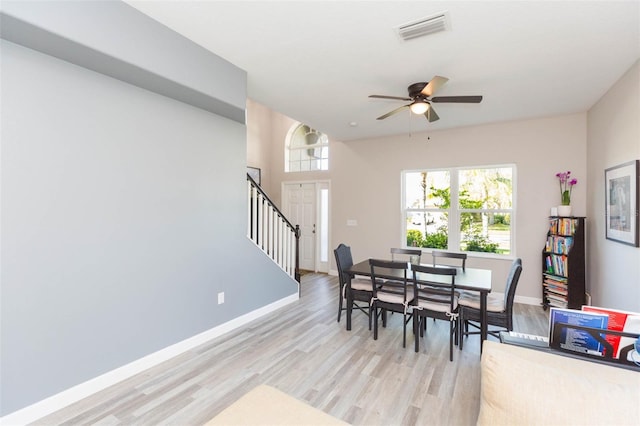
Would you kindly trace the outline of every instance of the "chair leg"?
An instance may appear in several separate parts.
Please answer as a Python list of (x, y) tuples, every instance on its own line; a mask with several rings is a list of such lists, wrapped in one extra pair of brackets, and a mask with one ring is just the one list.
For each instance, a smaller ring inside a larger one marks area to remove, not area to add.
[(378, 323), (377, 308), (374, 304), (373, 308), (374, 320), (373, 318), (374, 323), (373, 327), (374, 333), (374, 340), (377, 340), (378, 334)]
[(415, 345), (415, 353), (419, 352), (419, 338), (420, 340), (419, 332), (419, 328), (421, 328), (421, 316), (417, 315), (414, 311), (413, 324), (415, 342), (414, 347)]
[(453, 358), (453, 340), (454, 336), (453, 335), (454, 329), (453, 327), (454, 323), (453, 321), (449, 321), (450, 323), (450, 338), (449, 336), (450, 343), (449, 341), (450, 362), (452, 362)]
[(459, 344), (459, 323), (457, 319), (456, 319), (454, 327), (455, 345), (458, 346)]
[(463, 350), (463, 343), (465, 335), (464, 334), (463, 328), (463, 324), (465, 321), (463, 316), (459, 314), (458, 321), (458, 325), (459, 345), (459, 350)]
[(342, 290), (341, 288), (339, 300), (339, 305), (337, 321), (339, 323), (341, 318), (341, 314), (343, 307), (343, 301)]
[(403, 317), (403, 348), (407, 347), (406, 346), (406, 314), (404, 314)]

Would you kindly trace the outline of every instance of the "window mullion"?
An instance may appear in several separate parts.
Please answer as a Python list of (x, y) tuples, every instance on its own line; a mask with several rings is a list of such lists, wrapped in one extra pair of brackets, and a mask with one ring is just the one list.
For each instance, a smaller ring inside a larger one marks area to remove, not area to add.
[(450, 202), (448, 228), (448, 250), (453, 251), (460, 251), (460, 228), (459, 224), (460, 222), (459, 199), (459, 184), (458, 170), (452, 169), (450, 175)]

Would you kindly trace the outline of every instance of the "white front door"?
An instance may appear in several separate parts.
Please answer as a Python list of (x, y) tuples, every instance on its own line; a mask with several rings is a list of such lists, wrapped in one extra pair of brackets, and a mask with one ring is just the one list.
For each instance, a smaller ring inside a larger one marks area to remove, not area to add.
[(299, 252), (300, 269), (313, 271), (328, 272), (328, 212), (328, 183), (306, 182), (299, 183), (283, 183), (283, 203), (284, 213), (289, 221), (294, 225), (299, 225), (300, 229)]
[(315, 244), (316, 226), (315, 183), (297, 183), (295, 184), (285, 184), (284, 198), (286, 205), (285, 210), (285, 214), (291, 223), (300, 227), (300, 249), (299, 253), (300, 269), (315, 271)]

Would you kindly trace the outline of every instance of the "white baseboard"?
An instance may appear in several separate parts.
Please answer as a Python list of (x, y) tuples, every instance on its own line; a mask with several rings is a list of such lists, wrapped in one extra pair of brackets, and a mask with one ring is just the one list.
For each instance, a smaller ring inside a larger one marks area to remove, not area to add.
[(514, 302), (531, 305), (536, 305), (541, 306), (542, 302), (541, 298), (532, 297), (520, 296), (515, 295)]
[(299, 299), (298, 293), (296, 293), (201, 333), (155, 352), (82, 383), (72, 387), (52, 396), (0, 418), (0, 425), (24, 425), (33, 422), (67, 406), (143, 371), (155, 366), (176, 356), (244, 325), (282, 307), (294, 302)]
[[(541, 306), (542, 300), (539, 298), (524, 296), (520, 296), (516, 295), (514, 299), (514, 303), (520, 303), (530, 305), (537, 305)], [(495, 295), (499, 298), (503, 298), (504, 297), (504, 293), (495, 292), (491, 292), (491, 295)]]

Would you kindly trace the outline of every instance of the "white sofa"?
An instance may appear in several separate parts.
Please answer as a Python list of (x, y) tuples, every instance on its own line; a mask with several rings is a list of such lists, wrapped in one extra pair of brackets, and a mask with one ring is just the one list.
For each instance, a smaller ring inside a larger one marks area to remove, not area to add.
[(477, 425), (484, 425), (636, 425), (640, 425), (640, 372), (625, 369), (521, 347), (485, 340), (481, 363), (481, 402)]

